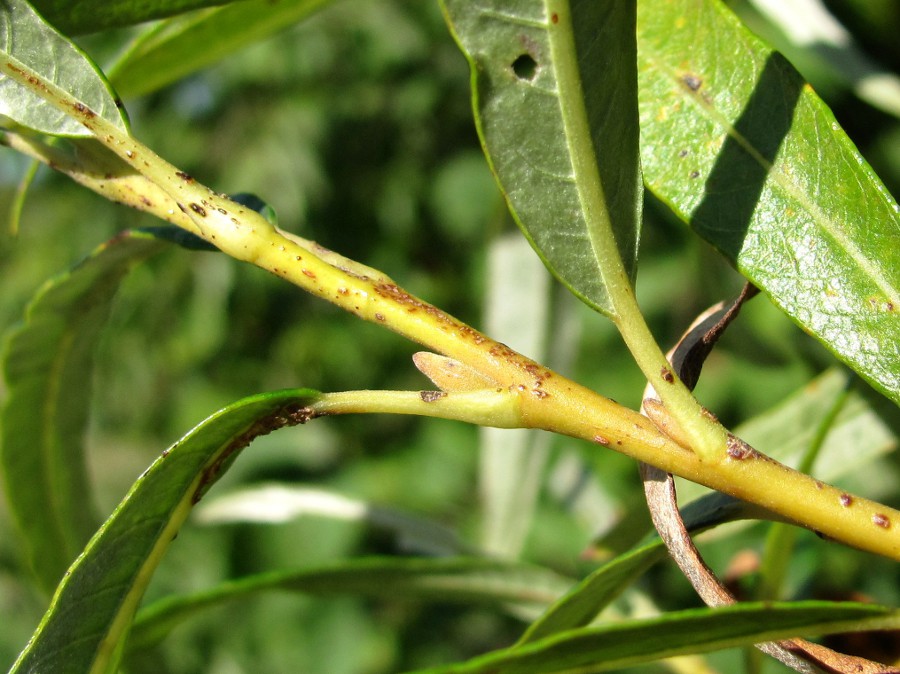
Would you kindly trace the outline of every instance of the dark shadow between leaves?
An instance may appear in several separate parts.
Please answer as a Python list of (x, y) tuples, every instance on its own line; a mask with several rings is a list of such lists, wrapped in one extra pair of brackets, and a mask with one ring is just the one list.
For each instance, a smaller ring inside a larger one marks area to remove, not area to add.
[(740, 116), (729, 131), (728, 136), (705, 183), (703, 199), (691, 216), (691, 226), (705, 239), (716, 242), (716, 246), (733, 261), (737, 260), (776, 156), (792, 125), (794, 113), (805, 82), (780, 54), (774, 53), (768, 58), (752, 94)]

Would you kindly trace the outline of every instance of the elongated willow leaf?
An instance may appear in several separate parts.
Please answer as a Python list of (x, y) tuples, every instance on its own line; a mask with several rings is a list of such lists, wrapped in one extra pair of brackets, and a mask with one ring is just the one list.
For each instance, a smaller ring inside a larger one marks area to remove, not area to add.
[(160, 600), (139, 612), (127, 646), (130, 651), (150, 646), (161, 639), (178, 624), (202, 610), (265, 590), (280, 590), (322, 596), (355, 594), (391, 600), (414, 599), (494, 606), (499, 608), (510, 604), (541, 608), (552, 602), (569, 587), (570, 581), (549, 570), (521, 563), (473, 558), (435, 558), (415, 559), (393, 558), (370, 558), (343, 562), (327, 568), (271, 572), (226, 582), (205, 592)]
[(256, 437), (283, 426), (304, 422), (307, 417), (304, 406), (315, 400), (318, 394), (314, 391), (297, 389), (259, 395), (244, 399), (212, 415), (162, 454), (138, 480), (68, 571), (39, 627), (11, 671), (16, 672), (114, 672), (128, 628), (141, 597), (159, 561), (193, 506), (246, 446)]
[[(127, 123), (122, 106), (102, 74), (82, 51), (53, 28), (23, 0), (4, 0), (0, 5), (0, 56), (13, 68), (28, 77), (52, 83), (69, 92), (89, 109), (127, 132)], [(4, 76), (0, 76), (0, 113), (19, 124), (42, 133), (71, 136), (90, 136), (90, 132), (80, 124), (22, 85)]]
[(601, 312), (614, 313), (608, 290), (614, 284), (628, 283), (634, 275), (641, 203), (636, 96), (634, 3), (550, 0), (478, 0), (444, 0), (445, 9), (452, 31), (471, 64), (476, 121), (484, 148), (517, 221), (551, 271), (578, 296)]
[(94, 512), (85, 466), (82, 438), (88, 419), (94, 349), (120, 282), (132, 266), (162, 248), (164, 243), (151, 234), (127, 232), (98, 248), (74, 269), (45, 283), (28, 308), (24, 323), (10, 334), (2, 360), (9, 393), (2, 414), (0, 457), (7, 498), (20, 535), (21, 547), (41, 586), (49, 593), (99, 524)]
[(836, 122), (831, 112), (785, 60), (761, 43), (717, 0), (644, 1), (639, 3), (638, 26), (642, 159), (646, 185), (679, 216), (724, 254), (751, 281), (766, 292), (780, 308), (894, 402), (900, 401), (900, 208)]
[(150, 93), (209, 65), (244, 46), (268, 36), (305, 18), (329, 0), (282, 0), (276, 3), (269, 0), (246, 0), (221, 7), (216, 7), (175, 17), (149, 29), (138, 38), (128, 53), (109, 70), (108, 76), (122, 97), (126, 98)]
[[(44, 16), (61, 30), (73, 35), (100, 31), (112, 28), (126, 26), (167, 17), (197, 9), (218, 5), (227, 4), (228, 0), (39, 0), (33, 0), (33, 4)], [(274, 0), (284, 2), (290, 0)]]
[(805, 634), (823, 634), (851, 630), (862, 630), (900, 624), (900, 614), (885, 608), (871, 605), (818, 602), (772, 603), (747, 603), (714, 609), (701, 609), (672, 612), (651, 619), (624, 621), (606, 626), (573, 630), (523, 646), (497, 651), (461, 664), (429, 669), (427, 673), (482, 674), (536, 674), (558, 672), (595, 672), (619, 669), (679, 655), (698, 653), (792, 637), (801, 632)]

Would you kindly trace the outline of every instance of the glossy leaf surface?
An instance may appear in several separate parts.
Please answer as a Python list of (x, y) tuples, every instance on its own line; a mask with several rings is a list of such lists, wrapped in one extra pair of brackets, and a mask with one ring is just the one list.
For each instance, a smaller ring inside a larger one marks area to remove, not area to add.
[(138, 604), (153, 572), (194, 505), (254, 438), (286, 425), (303, 422), (306, 418), (303, 408), (318, 397), (315, 391), (299, 389), (259, 395), (244, 399), (212, 415), (162, 454), (134, 484), (128, 494), (92, 539), (82, 554), (68, 571), (38, 629), (11, 672), (115, 672), (120, 649)]
[(768, 604), (748, 603), (713, 609), (700, 609), (674, 612), (646, 620), (625, 621), (606, 626), (573, 630), (523, 646), (494, 652), (460, 665), (428, 669), (429, 674), (448, 673), (534, 674), (556, 672), (593, 672), (619, 669), (678, 655), (716, 650), (794, 636), (798, 633), (820, 634), (849, 629), (864, 629), (868, 618), (878, 625), (886, 618), (894, 623), (900, 622), (900, 618), (885, 608), (870, 605), (809, 602), (788, 604), (773, 602)]
[(622, 275), (634, 276), (641, 198), (635, 80), (634, 7), (632, 3), (529, 1), (509, 2), (491, 1), (474, 4), (465, 0), (444, 0), (447, 17), (456, 38), (471, 64), (476, 121), (484, 149), (517, 221), (551, 271), (577, 295), (600, 312), (613, 313), (607, 285), (629, 282)]
[[(3, 59), (13, 68), (35, 82), (46, 81), (64, 89), (97, 114), (114, 123), (122, 130), (127, 130), (127, 122), (120, 104), (102, 74), (81, 50), (54, 29), (23, 0), (9, 0), (0, 5), (0, 49)], [(74, 136), (89, 136), (91, 132), (73, 119), (24, 86), (4, 76), (0, 76), (0, 113), (26, 127), (48, 134)]]
[(665, 3), (639, 2), (638, 25), (642, 163), (646, 185), (807, 331), (894, 401), (900, 402), (900, 218), (896, 202), (841, 129), (828, 108), (785, 60), (757, 40), (720, 2), (677, 0)]
[(88, 420), (94, 348), (121, 280), (133, 265), (162, 248), (166, 244), (148, 233), (128, 232), (103, 245), (72, 270), (46, 282), (29, 306), (24, 324), (10, 334), (3, 357), (4, 371), (9, 391), (3, 411), (0, 453), (7, 497), (18, 528), (24, 555), (36, 574), (40, 584), (49, 594), (97, 527), (86, 471), (82, 439)]
[(125, 56), (109, 71), (109, 76), (120, 95), (126, 98), (150, 93), (209, 65), (244, 46), (260, 40), (301, 20), (323, 5), (328, 0), (284, 0), (274, 3), (269, 0), (248, 0), (175, 17), (154, 27), (140, 37)]

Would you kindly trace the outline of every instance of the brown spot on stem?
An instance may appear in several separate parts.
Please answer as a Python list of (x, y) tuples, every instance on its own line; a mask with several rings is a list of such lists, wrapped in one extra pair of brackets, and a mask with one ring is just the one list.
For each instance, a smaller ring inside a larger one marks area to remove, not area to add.
[(842, 493), (839, 498), (840, 504), (844, 507), (850, 507), (853, 503), (853, 498), (850, 494)]
[(554, 12), (551, 16), (551, 23), (553, 24), (557, 24), (559, 20), (558, 14)]
[(670, 370), (666, 368), (661, 368), (660, 374), (664, 380), (668, 383), (674, 383), (675, 379), (673, 374)]
[(735, 460), (741, 461), (758, 456), (757, 452), (748, 444), (736, 436), (729, 434), (726, 443), (728, 456)]
[(316, 274), (312, 271), (307, 269), (301, 269), (302, 273), (306, 276), (310, 278), (314, 279), (316, 278)]
[(447, 396), (447, 393), (442, 391), (421, 391), (419, 395), (422, 401), (426, 403), (432, 403), (438, 400)]
[(377, 311), (374, 315), (376, 320), (384, 322), (383, 321), (385, 320), (385, 316), (382, 314), (378, 312)]
[(597, 444), (604, 446), (610, 446), (610, 440), (600, 435), (593, 436), (593, 441)]
[(96, 113), (91, 109), (87, 106), (80, 102), (76, 102), (72, 107), (78, 112), (89, 118), (93, 118), (96, 117)]
[(877, 526), (881, 528), (886, 529), (890, 528), (891, 524), (890, 519), (885, 515), (880, 513), (876, 513), (872, 515), (872, 522)]
[(207, 213), (205, 209), (200, 205), (196, 203), (191, 203), (188, 207), (197, 214), (202, 217), (206, 217)]
[(194, 183), (194, 178), (186, 172), (181, 171), (177, 171), (176, 176), (188, 183)]

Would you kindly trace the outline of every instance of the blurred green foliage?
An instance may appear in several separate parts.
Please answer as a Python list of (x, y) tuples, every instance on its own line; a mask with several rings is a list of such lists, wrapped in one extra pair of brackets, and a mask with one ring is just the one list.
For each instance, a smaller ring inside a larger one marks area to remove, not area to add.
[[(480, 152), (470, 113), (468, 70), (433, 1), (360, 0), (336, 3), (304, 23), (157, 94), (126, 102), (137, 137), (175, 164), (220, 191), (257, 193), (277, 209), (280, 225), (387, 273), (405, 288), (477, 327), (482, 324), (485, 251), (496, 235), (514, 229)], [(124, 285), (100, 351), (89, 452), (102, 512), (108, 512), (157, 453), (209, 413), (242, 396), (289, 385), (325, 390), (426, 387), (409, 359), (416, 346), (310, 297), (259, 270), (211, 253), (195, 254), (173, 249), (136, 270)], [(514, 642), (524, 626), (512, 617), (468, 607), (272, 594), (249, 599), (201, 614), (134, 665), (133, 672), (387, 672), (458, 660)], [(368, 417), (321, 421), (258, 440), (216, 489), (219, 494), (241, 485), (272, 481), (315, 485), (379, 505), (390, 505), (446, 524), (474, 543), (479, 533), (476, 429), (437, 420)], [(647, 520), (634, 464), (620, 456), (558, 437), (524, 557), (577, 576), (596, 565), (581, 554), (598, 534), (607, 550), (622, 550), (646, 531)], [(286, 524), (189, 526), (180, 535), (152, 584), (148, 599), (208, 587), (221, 580), (258, 571), (305, 566), (363, 554), (406, 552), (394, 537), (359, 524), (310, 517)], [(19, 234), (0, 236), (0, 329), (13, 325), (41, 283), (121, 229), (153, 224), (150, 219), (107, 202), (43, 169), (29, 191)], [(753, 301), (708, 361), (697, 395), (731, 427), (770, 408), (834, 362), (826, 352), (760, 298)], [(650, 200), (646, 206), (638, 286), (640, 301), (660, 342), (670, 344), (699, 310), (738, 291), (742, 279)], [(562, 291), (553, 293), (553, 317), (574, 332), (574, 360), (564, 374), (636, 408), (644, 382), (610, 324)], [(900, 603), (900, 574), (895, 564), (829, 545), (803, 531), (787, 580), (789, 597), (830, 597), (851, 587), (886, 604)], [(820, 67), (807, 74), (893, 193), (900, 191), (900, 120), (864, 104)], [(40, 618), (46, 603), (29, 585), (5, 511), (0, 511), (0, 661), (11, 663)], [(873, 59), (894, 70), (900, 63), (900, 16), (892, 2), (829, 2)], [(658, 565), (637, 587), (663, 609), (700, 605), (685, 581), (669, 565)], [(762, 524), (703, 547), (712, 566), (723, 572), (746, 551), (760, 551)], [(0, 210), (10, 206), (25, 163), (9, 152), (0, 155)], [(847, 479), (864, 485), (900, 479), (897, 452)], [(82, 40), (89, 53), (110, 59), (130, 36), (127, 31)], [(723, 671), (735, 671), (742, 654), (728, 651), (708, 659)], [(566, 483), (564, 467), (574, 454), (592, 468)], [(639, 607), (644, 594), (625, 597), (619, 610)], [(883, 412), (894, 430), (900, 429), (895, 408)], [(887, 642), (888, 657), (900, 658), (900, 646)], [(746, 3), (732, 3), (758, 24)], [(734, 582), (752, 585), (753, 571)]]

